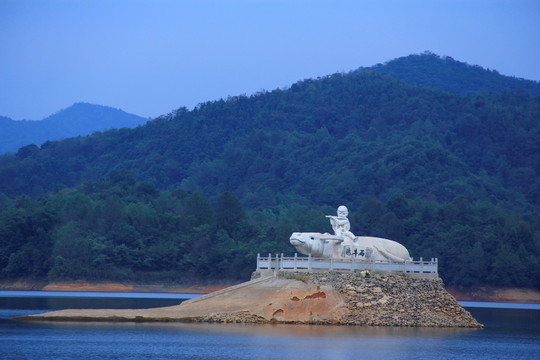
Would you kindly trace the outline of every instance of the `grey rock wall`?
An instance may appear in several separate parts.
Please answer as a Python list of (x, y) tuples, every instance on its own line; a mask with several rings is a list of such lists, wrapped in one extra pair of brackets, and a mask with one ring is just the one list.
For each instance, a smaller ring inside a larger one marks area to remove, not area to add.
[[(338, 273), (334, 272), (318, 273), (296, 273), (298, 277), (303, 277), (304, 281), (311, 282), (319, 286), (330, 285), (339, 291), (344, 296), (347, 315), (341, 318), (341, 324), (352, 325), (434, 327), (483, 327), (456, 300), (453, 296), (446, 291), (441, 278), (417, 278), (399, 274), (363, 272), (353, 273)], [(291, 274), (282, 273), (278, 276), (291, 276)]]

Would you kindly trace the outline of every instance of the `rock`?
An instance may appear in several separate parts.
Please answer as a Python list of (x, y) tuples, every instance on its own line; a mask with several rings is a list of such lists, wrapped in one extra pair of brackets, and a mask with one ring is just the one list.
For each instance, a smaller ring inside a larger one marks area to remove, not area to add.
[(438, 278), (425, 279), (393, 274), (382, 275), (374, 274), (364, 276), (354, 273), (323, 272), (315, 273), (300, 272), (296, 273), (287, 271), (259, 277), (253, 276), (254, 280), (187, 301), (179, 305), (165, 308), (128, 310), (124, 309), (109, 310), (91, 309), (64, 310), (43, 314), (25, 316), (22, 320), (69, 321), (172, 321), (195, 322), (318, 324), (351, 325), (436, 327), (464, 327), (475, 328), (482, 327), (444, 288), (442, 280)]

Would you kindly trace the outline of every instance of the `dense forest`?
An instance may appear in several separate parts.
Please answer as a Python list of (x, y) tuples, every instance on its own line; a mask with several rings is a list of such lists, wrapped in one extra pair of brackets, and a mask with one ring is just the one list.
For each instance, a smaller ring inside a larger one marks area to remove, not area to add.
[[(294, 253), (288, 241), (291, 231), (332, 231), (324, 215), (334, 214), (337, 205), (348, 205), (352, 230), (357, 235), (383, 236), (403, 243), (414, 257), (439, 257), (441, 277), (447, 284), (465, 286), (516, 286), (540, 288), (540, 100), (539, 83), (512, 78), (430, 53), (397, 59), (389, 63), (295, 83), (289, 88), (204, 103), (191, 110), (181, 108), (135, 129), (113, 130), (86, 136), (22, 147), (16, 154), (0, 155), (0, 262), (3, 278), (27, 278), (160, 281), (192, 282), (213, 279), (246, 280), (253, 269), (256, 253)], [(425, 77), (414, 82), (406, 77), (407, 65)], [(443, 72), (452, 73), (453, 83), (445, 87)]]
[(421, 55), (412, 55), (392, 60), (384, 64), (379, 64), (368, 69), (390, 75), (415, 85), (422, 85), (466, 95), (488, 94), (493, 92), (498, 93), (506, 91), (524, 91), (532, 95), (540, 95), (540, 87), (537, 81), (522, 79), (500, 75), (497, 70), (487, 70), (477, 65), (469, 65), (458, 61), (449, 56), (440, 57), (430, 52), (425, 52)]

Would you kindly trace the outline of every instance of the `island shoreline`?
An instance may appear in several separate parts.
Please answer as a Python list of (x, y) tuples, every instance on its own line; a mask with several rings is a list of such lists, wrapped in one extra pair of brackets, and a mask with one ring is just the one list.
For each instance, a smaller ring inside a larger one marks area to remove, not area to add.
[[(166, 283), (144, 284), (139, 283), (101, 282), (78, 281), (66, 282), (55, 282), (24, 280), (18, 280), (9, 282), (0, 282), (0, 290), (39, 291), (102, 292), (131, 292), (148, 293), (148, 292), (167, 293), (207, 294), (233, 286), (242, 282), (218, 282), (206, 284), (176, 284)], [(521, 288), (500, 288), (488, 287), (468, 288), (452, 286), (446, 286), (446, 290), (459, 301), (497, 302), (506, 303), (517, 303), (540, 304), (540, 291), (535, 289)]]
[(406, 327), (446, 327), (479, 328), (484, 327), (445, 290), (441, 278), (408, 276), (388, 273), (363, 271), (358, 273), (346, 272), (288, 272), (281, 271), (272, 273), (254, 272), (251, 280), (205, 295), (188, 300), (174, 306), (144, 309), (68, 309), (18, 317), (13, 320), (32, 321), (99, 321), (172, 322), (267, 323), (300, 324), (389, 326)]

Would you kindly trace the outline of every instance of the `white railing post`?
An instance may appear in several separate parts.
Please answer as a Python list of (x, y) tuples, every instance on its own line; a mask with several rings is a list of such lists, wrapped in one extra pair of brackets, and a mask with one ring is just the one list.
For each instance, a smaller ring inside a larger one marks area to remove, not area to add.
[(312, 268), (312, 259), (311, 254), (308, 254), (308, 270), (311, 270)]
[(420, 273), (423, 273), (423, 264), (424, 266), (423, 261), (423, 257), (420, 257)]
[(260, 268), (260, 253), (257, 253), (257, 270), (261, 269)]
[(330, 270), (333, 270), (333, 255), (331, 255), (330, 258)]
[(272, 267), (272, 256), (270, 252), (268, 255), (268, 269), (271, 269)]
[(295, 253), (294, 256), (294, 270), (297, 270), (297, 253)]
[(280, 270), (283, 270), (284, 266), (283, 268), (283, 253), (281, 253), (280, 262)]

